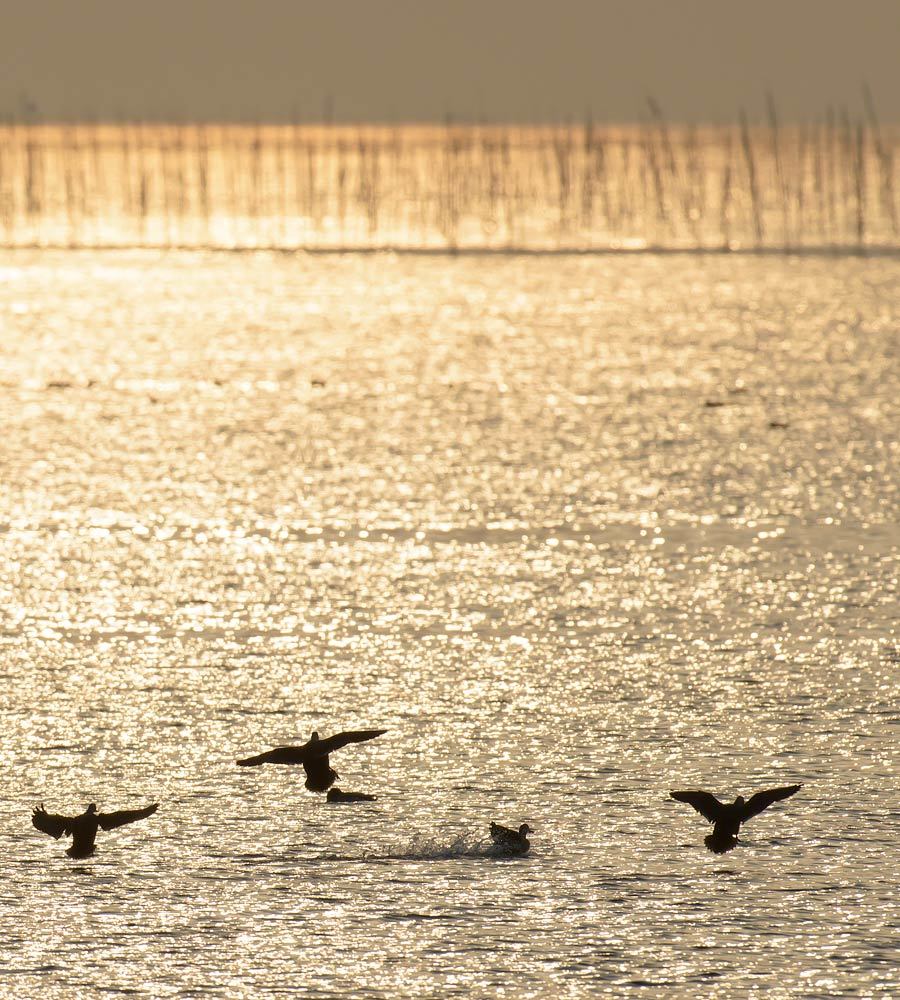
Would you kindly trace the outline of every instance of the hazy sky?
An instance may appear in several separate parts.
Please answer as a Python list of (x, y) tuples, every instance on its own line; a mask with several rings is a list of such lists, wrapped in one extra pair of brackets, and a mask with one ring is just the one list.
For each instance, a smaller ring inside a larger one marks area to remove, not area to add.
[(288, 119), (296, 112), (304, 118), (319, 118), (330, 99), (337, 120), (439, 120), (446, 116), (520, 120), (581, 118), (589, 108), (597, 120), (628, 120), (645, 116), (645, 95), (654, 95), (668, 117), (696, 120), (732, 118), (740, 106), (759, 114), (766, 89), (773, 91), (783, 118), (817, 117), (831, 104), (860, 111), (863, 80), (868, 81), (882, 119), (900, 121), (900, 0), (471, 0), (13, 0), (5, 6), (0, 34), (0, 111), (20, 112), (26, 94), (45, 118), (125, 115), (158, 118)]

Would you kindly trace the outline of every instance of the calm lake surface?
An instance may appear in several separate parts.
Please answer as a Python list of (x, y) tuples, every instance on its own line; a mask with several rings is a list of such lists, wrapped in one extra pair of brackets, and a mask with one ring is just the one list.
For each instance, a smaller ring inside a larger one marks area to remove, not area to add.
[[(896, 996), (900, 988), (900, 809), (898, 577), (900, 573), (900, 259), (827, 256), (332, 256), (21, 250), (0, 252), (0, 415), (2, 786), (0, 790), (0, 993), (17, 998), (120, 994), (148, 997)], [(305, 790), (300, 768), (237, 769), (234, 758), (321, 733), (375, 726), (390, 732), (332, 757), (344, 789), (378, 794), (373, 805), (331, 806)], [(666, 800), (671, 787), (704, 787), (724, 797), (797, 781), (805, 787), (748, 824), (738, 850), (719, 858), (702, 847), (707, 824), (687, 806)], [(96, 857), (76, 863), (29, 822), (38, 801), (57, 813), (161, 804), (153, 818), (100, 836)], [(486, 841), (490, 820), (535, 828), (527, 858), (498, 859)]]

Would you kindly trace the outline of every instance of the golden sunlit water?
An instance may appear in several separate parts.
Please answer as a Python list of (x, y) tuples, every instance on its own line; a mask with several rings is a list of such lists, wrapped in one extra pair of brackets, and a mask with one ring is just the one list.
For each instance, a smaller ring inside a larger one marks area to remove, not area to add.
[[(144, 997), (750, 996), (896, 996), (898, 975), (898, 492), (900, 270), (895, 257), (297, 255), (43, 249), (0, 253), (2, 662), (0, 985), (15, 998), (126, 994)], [(334, 807), (304, 790), (302, 769), (235, 767), (235, 758), (340, 729), (379, 727), (388, 734), (333, 755), (343, 789), (378, 794), (375, 804)], [(705, 787), (724, 797), (797, 781), (805, 787), (752, 821), (731, 855), (708, 854), (702, 818), (666, 797), (671, 787)], [(99, 836), (96, 856), (77, 863), (30, 825), (30, 808), (42, 800), (53, 813), (161, 804), (155, 817)], [(488, 844), (489, 821), (534, 827), (528, 856), (499, 859)]]

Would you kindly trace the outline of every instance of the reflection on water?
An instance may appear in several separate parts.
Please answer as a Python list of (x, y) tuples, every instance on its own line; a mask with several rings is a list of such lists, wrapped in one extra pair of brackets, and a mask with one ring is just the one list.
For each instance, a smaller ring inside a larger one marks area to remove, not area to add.
[[(2, 469), (2, 788), (0, 792), (2, 988), (20, 998), (105, 988), (148, 996), (473, 996), (513, 989), (522, 996), (695, 995), (698, 990), (804, 996), (896, 993), (897, 740), (898, 278), (895, 261), (830, 259), (297, 257), (19, 252), (0, 258)], [(377, 793), (377, 803), (333, 808), (304, 790), (302, 768), (237, 769), (246, 749), (304, 741), (313, 729), (388, 728), (335, 763), (347, 788)], [(726, 863), (705, 851), (697, 818), (666, 798), (671, 787), (707, 787), (722, 796), (799, 781), (801, 792), (749, 824)], [(60, 812), (160, 801), (152, 823), (105, 834), (95, 858), (76, 866), (29, 824), (32, 804)], [(489, 821), (535, 827), (528, 857), (498, 860), (486, 851)]]

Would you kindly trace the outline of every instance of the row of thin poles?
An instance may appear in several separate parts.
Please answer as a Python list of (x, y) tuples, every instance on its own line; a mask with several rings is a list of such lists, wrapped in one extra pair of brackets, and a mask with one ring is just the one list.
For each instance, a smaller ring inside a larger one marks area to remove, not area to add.
[(880, 126), (874, 116), (863, 122), (832, 114), (818, 124), (781, 124), (771, 103), (766, 122), (702, 128), (669, 125), (652, 101), (650, 123), (638, 127), (564, 126), (254, 126), (118, 124), (58, 125), (13, 124), (0, 126), (0, 242), (6, 246), (293, 247), (541, 247), (600, 248), (625, 246), (722, 247), (897, 246), (900, 230), (897, 185), (899, 133)]

